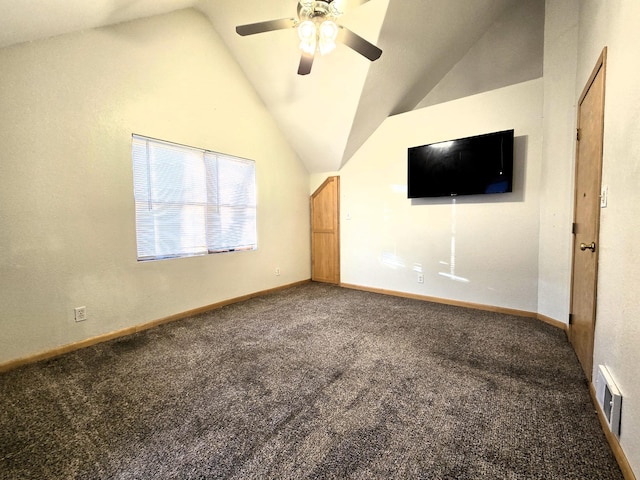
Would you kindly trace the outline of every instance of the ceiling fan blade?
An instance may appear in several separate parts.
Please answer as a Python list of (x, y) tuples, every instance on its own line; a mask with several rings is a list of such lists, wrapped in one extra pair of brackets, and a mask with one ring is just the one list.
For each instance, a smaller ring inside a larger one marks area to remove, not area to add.
[(298, 75), (305, 75), (310, 74), (313, 63), (314, 58), (314, 54), (310, 54), (303, 51), (300, 62), (298, 71)]
[(371, 61), (377, 60), (382, 55), (382, 50), (368, 41), (353, 32), (345, 27), (341, 26), (338, 36), (338, 40), (345, 44)]
[(256, 34), (271, 31), (296, 27), (296, 20), (293, 18), (284, 18), (282, 19), (274, 20), (255, 23), (238, 26), (236, 27), (236, 31), (239, 35), (244, 36)]

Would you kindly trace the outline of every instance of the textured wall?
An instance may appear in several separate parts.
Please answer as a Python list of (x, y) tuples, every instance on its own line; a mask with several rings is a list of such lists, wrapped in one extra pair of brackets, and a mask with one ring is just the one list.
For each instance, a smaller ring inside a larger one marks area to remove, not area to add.
[(594, 370), (598, 364), (606, 365), (623, 394), (622, 420), (620, 441), (636, 475), (640, 476), (640, 383), (637, 371), (640, 360), (640, 259), (637, 247), (640, 243), (640, 197), (638, 189), (640, 182), (640, 67), (637, 50), (640, 39), (637, 21), (640, 17), (640, 3), (636, 0), (585, 0), (580, 2), (578, 71), (575, 98), (579, 96), (603, 48), (608, 47), (606, 87), (603, 168), (603, 184), (609, 187), (608, 206), (601, 211), (598, 299), (594, 356)]
[[(539, 195), (539, 178), (541, 149), (542, 79), (520, 84), (391, 117), (370, 138), (341, 171), (342, 282), (529, 311), (537, 311)], [(461, 197), (454, 200), (450, 198), (407, 200), (407, 147), (512, 128), (516, 130), (514, 192), (509, 194)], [(424, 284), (417, 283), (417, 272), (424, 273)], [(448, 277), (452, 273), (469, 281), (454, 280)]]
[[(245, 294), (309, 278), (308, 173), (282, 137), (272, 119), (205, 18), (191, 9), (173, 14), (0, 49), (0, 132), (1, 185), (0, 192), (0, 362), (17, 358)], [(132, 132), (256, 160), (258, 188), (258, 251), (141, 263), (136, 262), (131, 155)], [(89, 320), (77, 324), (73, 318), (73, 307), (86, 305)], [(277, 265), (282, 276), (273, 275)]]
[(541, 183), (538, 306), (538, 312), (555, 320), (567, 323), (569, 314), (572, 252), (571, 224), (573, 220), (573, 196), (576, 114), (576, 104), (577, 98), (575, 93), (577, 60), (578, 26), (578, 0), (547, 2), (545, 23), (543, 152), (541, 170)]
[(505, 11), (467, 52), (464, 56), (420, 102), (414, 109), (421, 108), (518, 83), (542, 77), (543, 73), (545, 5), (544, 0), (520, 0)]

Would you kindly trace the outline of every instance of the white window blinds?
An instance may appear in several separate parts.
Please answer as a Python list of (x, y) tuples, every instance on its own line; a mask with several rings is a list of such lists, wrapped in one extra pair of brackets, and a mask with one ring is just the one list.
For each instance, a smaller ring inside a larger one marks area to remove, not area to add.
[(132, 135), (132, 151), (136, 221), (137, 253), (138, 260), (149, 260), (243, 250), (253, 250), (257, 248), (255, 162), (248, 160), (140, 136)]

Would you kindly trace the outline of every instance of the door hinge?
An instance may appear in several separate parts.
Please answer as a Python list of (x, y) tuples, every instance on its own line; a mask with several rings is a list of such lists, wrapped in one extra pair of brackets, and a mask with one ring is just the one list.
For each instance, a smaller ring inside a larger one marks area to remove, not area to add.
[(572, 233), (574, 236), (577, 232), (577, 223), (573, 222), (572, 225)]
[(572, 325), (573, 324), (574, 316), (571, 312), (569, 315), (569, 325)]
[(581, 137), (581, 132), (580, 128), (577, 128), (576, 136), (576, 140), (579, 141), (580, 141)]

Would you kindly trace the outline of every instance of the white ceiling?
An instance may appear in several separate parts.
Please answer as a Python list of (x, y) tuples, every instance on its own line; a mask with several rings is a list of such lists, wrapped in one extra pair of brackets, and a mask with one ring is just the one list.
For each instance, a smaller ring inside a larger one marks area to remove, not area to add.
[[(283, 30), (242, 37), (235, 33), (235, 25), (296, 16), (296, 0), (0, 0), (0, 47), (170, 12), (185, 8), (194, 8), (208, 17), (213, 27), (225, 43), (270, 111), (281, 130), (310, 172), (337, 171), (388, 116), (412, 110), (431, 92), (509, 7), (513, 7), (523, 0), (371, 0), (361, 6), (347, 5), (340, 23), (381, 48), (384, 52), (379, 60), (371, 62), (342, 44), (328, 56), (317, 56), (310, 76), (296, 75), (300, 56), (295, 29)], [(544, 4), (544, 0), (526, 0), (532, 2)], [(358, 4), (363, 0), (347, 0)]]

